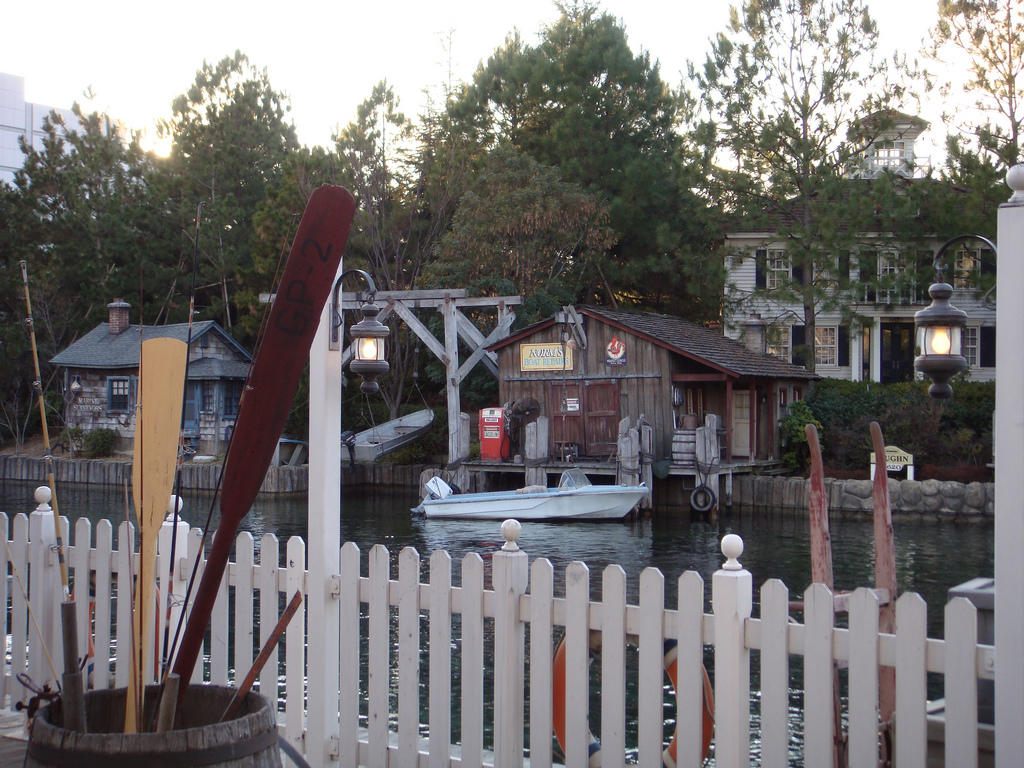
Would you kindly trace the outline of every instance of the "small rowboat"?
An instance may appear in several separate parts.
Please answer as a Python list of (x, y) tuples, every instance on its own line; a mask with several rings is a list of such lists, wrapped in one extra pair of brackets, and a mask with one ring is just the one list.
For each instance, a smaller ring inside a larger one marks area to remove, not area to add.
[(342, 456), (344, 462), (352, 460), (363, 462), (371, 462), (420, 438), (430, 429), (434, 416), (433, 409), (426, 408), (350, 436), (346, 439), (343, 435)]

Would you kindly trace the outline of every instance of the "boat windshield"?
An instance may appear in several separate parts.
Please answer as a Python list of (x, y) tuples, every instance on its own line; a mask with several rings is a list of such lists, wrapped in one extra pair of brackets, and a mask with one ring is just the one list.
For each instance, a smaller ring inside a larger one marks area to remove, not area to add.
[(563, 471), (559, 484), (559, 490), (563, 491), (570, 490), (574, 490), (592, 485), (586, 474), (580, 469), (574, 468)]

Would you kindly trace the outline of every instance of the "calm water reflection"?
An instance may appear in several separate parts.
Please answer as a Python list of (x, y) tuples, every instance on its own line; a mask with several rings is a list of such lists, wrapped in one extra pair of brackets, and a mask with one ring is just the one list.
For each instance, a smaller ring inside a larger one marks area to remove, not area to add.
[[(773, 577), (784, 580), (794, 595), (804, 590), (811, 580), (807, 519), (792, 512), (723, 515), (717, 523), (678, 517), (660, 517), (620, 523), (525, 523), (519, 545), (532, 557), (549, 558), (560, 576), (569, 562), (580, 559), (590, 565), (592, 589), (599, 595), (602, 568), (615, 562), (626, 570), (631, 600), (635, 600), (639, 573), (648, 566), (658, 567), (666, 576), (669, 599), (674, 599), (676, 578), (685, 570), (696, 570), (708, 582), (722, 561), (718, 542), (727, 532), (742, 535), (746, 549), (740, 561), (753, 574), (755, 586)], [(387, 546), (395, 558), (406, 545), (418, 549), (425, 563), (432, 551), (445, 548), (457, 563), (465, 553), (476, 552), (486, 559), (503, 544), (497, 522), (431, 520), (411, 515), (409, 509), (419, 501), (414, 493), (388, 493), (354, 489), (344, 492), (340, 540), (356, 542), (363, 551), (378, 543)], [(977, 576), (993, 575), (993, 526), (897, 517), (894, 523), (900, 591), (917, 591), (928, 601), (932, 636), (941, 636), (941, 612), (949, 588)], [(873, 533), (871, 518), (845, 516), (831, 523), (836, 587), (843, 590), (872, 585), (874, 580)], [(306, 536), (306, 497), (282, 498), (263, 496), (240, 526), (258, 538), (272, 532), (283, 542), (292, 536)], [(124, 520), (124, 492), (91, 486), (62, 486), (59, 490), (60, 512), (70, 518)], [(0, 510), (11, 513), (32, 511), (35, 483), (0, 482)], [(183, 517), (194, 526), (205, 526), (212, 499), (210, 494), (187, 494)], [(211, 527), (216, 525), (220, 514), (214, 506)]]

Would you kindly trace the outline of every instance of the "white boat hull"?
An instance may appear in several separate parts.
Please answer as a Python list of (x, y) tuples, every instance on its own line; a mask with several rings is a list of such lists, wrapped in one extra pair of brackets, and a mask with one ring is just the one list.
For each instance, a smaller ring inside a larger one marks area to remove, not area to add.
[(418, 509), (427, 517), (440, 518), (485, 520), (502, 520), (514, 518), (520, 521), (581, 520), (609, 520), (620, 519), (628, 515), (650, 491), (646, 486), (593, 485), (571, 490), (547, 489), (534, 493), (522, 493), (514, 491), (451, 495), (444, 499), (425, 499)]

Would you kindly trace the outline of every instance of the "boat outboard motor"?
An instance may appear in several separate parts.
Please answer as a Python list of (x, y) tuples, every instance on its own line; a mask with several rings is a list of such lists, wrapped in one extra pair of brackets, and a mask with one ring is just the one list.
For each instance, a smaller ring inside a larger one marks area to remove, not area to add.
[(453, 490), (444, 480), (439, 477), (433, 477), (425, 483), (424, 487), (430, 499), (442, 500), (453, 494)]
[(341, 438), (342, 444), (346, 446), (348, 450), (349, 460), (349, 471), (352, 472), (355, 470), (354, 454), (354, 450), (356, 438), (356, 433), (352, 430), (347, 430), (342, 433)]

